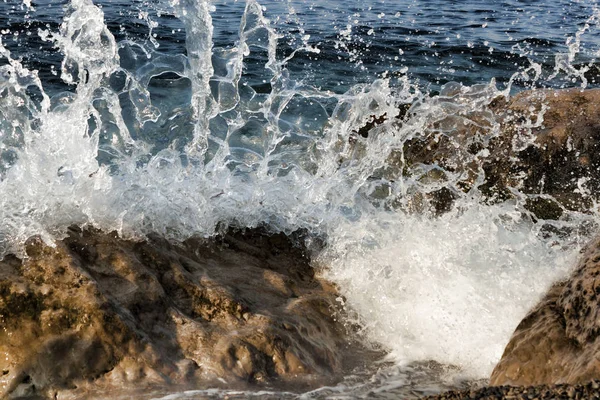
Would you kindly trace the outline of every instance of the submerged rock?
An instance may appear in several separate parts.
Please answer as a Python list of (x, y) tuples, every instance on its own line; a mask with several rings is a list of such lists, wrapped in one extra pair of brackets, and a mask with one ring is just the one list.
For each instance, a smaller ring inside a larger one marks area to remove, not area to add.
[(192, 239), (176, 245), (156, 237), (143, 243), (119, 239), (116, 235), (75, 228), (52, 249), (34, 238), (27, 243), (27, 258), (6, 257), (0, 264), (0, 397), (36, 396), (52, 398), (77, 397), (120, 390), (177, 385), (199, 387), (218, 386), (231, 388), (243, 383), (317, 386), (338, 379), (344, 370), (368, 359), (357, 344), (349, 342), (344, 326), (335, 320), (337, 292), (331, 284), (316, 277), (305, 254), (284, 235), (268, 235), (253, 231), (226, 235), (217, 240)]
[(532, 310), (518, 326), (508, 344), (500, 361), (495, 368), (490, 379), (491, 385), (529, 385), (562, 383), (575, 384), (586, 383), (593, 379), (600, 379), (600, 240), (596, 240), (589, 247), (575, 270), (567, 280), (555, 284), (536, 307)]

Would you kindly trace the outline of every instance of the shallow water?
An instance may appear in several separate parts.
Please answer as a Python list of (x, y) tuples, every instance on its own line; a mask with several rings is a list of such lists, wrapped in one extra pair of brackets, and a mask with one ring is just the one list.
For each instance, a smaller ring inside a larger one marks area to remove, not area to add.
[[(490, 100), (532, 87), (596, 87), (599, 13), (595, 1), (560, 1), (542, 5), (527, 1), (507, 1), (487, 7), (474, 1), (390, 2), (208, 1), (201, 0), (139, 1), (44, 0), (0, 3), (1, 55), (0, 88), (0, 253), (21, 252), (24, 241), (35, 233), (51, 244), (71, 224), (90, 225), (138, 238), (154, 231), (178, 241), (194, 235), (212, 236), (225, 226), (263, 227), (288, 233), (302, 228), (326, 244), (315, 259), (324, 276), (340, 285), (340, 300), (362, 329), (363, 339), (388, 351), (392, 366), (381, 372), (368, 371), (337, 386), (305, 394), (301, 398), (317, 398), (434, 392), (467, 379), (487, 378), (518, 321), (555, 279), (565, 275), (591, 231), (580, 226), (594, 226), (597, 216), (572, 212), (555, 222), (533, 220), (519, 199), (486, 206), (479, 190), (460, 191), (461, 175), (445, 170), (446, 181), (424, 179), (431, 170), (393, 168), (394, 152), (446, 116), (485, 111)], [(441, 216), (412, 207), (416, 198), (444, 186), (458, 197), (450, 210)], [(363, 140), (354, 134), (373, 116), (397, 116), (399, 107), (412, 104), (410, 117), (398, 124), (388, 120)], [(423, 380), (407, 364), (429, 360), (458, 367), (442, 377), (428, 369)], [(484, 146), (498, 131), (490, 117), (475, 140)], [(542, 235), (544, 223), (571, 229), (569, 235)], [(222, 396), (226, 392), (175, 394), (175, 398)], [(482, 169), (475, 180), (485, 182)], [(289, 395), (279, 392), (262, 397)]]

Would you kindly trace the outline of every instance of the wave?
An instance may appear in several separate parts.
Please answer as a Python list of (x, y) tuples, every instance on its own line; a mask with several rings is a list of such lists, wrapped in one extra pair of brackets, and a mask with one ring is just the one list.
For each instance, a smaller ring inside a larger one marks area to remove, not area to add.
[[(490, 372), (514, 326), (554, 279), (564, 274), (584, 237), (573, 235), (563, 238), (541, 234), (545, 221), (537, 221), (516, 199), (488, 205), (479, 189), (463, 190), (464, 174), (455, 168), (406, 164), (402, 154), (407, 145), (435, 130), (441, 136), (451, 136), (456, 129), (446, 118), (479, 114), (481, 128), (473, 139), (482, 150), (499, 131), (489, 104), (496, 98), (510, 98), (512, 83), (525, 82), (532, 87), (542, 80), (566, 77), (586, 87), (587, 64), (576, 64), (579, 35), (573, 36), (568, 54), (558, 55), (552, 78), (535, 62), (515, 72), (505, 86), (497, 87), (495, 80), (479, 85), (446, 84), (437, 95), (422, 88), (406, 68), (338, 93), (295, 78), (289, 65), (294, 58), (308, 62), (322, 50), (307, 39), (282, 52), (278, 41), (281, 37), (265, 15), (264, 6), (253, 0), (247, 1), (234, 46), (215, 46), (211, 2), (181, 0), (165, 11), (185, 24), (185, 54), (157, 50), (152, 36), (116, 38), (105, 22), (103, 10), (89, 0), (70, 0), (59, 29), (39, 27), (40, 44), (57, 47), (64, 56), (54, 72), (68, 91), (50, 90), (34, 69), (29, 69), (3, 45), (0, 50), (6, 62), (0, 68), (0, 254), (21, 253), (24, 241), (37, 234), (48, 244), (64, 236), (69, 225), (88, 225), (137, 239), (154, 232), (178, 241), (196, 235), (210, 237), (224, 226), (250, 227), (263, 226), (286, 234), (301, 229), (325, 240), (326, 246), (318, 258), (324, 275), (340, 285), (341, 302), (355, 313), (367, 339), (380, 344), (399, 363), (428, 359), (457, 365), (476, 377)], [(445, 187), (455, 199), (443, 215), (413, 206), (418, 198)], [(576, 227), (596, 216), (572, 212), (560, 224)], [(478, 163), (470, 180), (483, 183), (486, 174)], [(380, 121), (364, 136), (355, 134), (371, 121)], [(476, 57), (484, 54), (467, 46), (463, 50)], [(440, 170), (445, 179), (425, 179)], [(399, 110), (411, 107), (405, 116)]]

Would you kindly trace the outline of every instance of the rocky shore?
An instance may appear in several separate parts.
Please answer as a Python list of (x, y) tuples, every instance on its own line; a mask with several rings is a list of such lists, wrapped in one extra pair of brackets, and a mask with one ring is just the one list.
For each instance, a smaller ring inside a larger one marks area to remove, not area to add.
[[(32, 237), (26, 244), (26, 257), (6, 256), (0, 264), (0, 398), (102, 398), (160, 388), (269, 388), (302, 391), (337, 382), (354, 368), (370, 365), (383, 354), (363, 347), (343, 324), (336, 286), (316, 276), (307, 251), (298, 235), (271, 234), (263, 230), (230, 231), (212, 239), (193, 238), (177, 244), (155, 236), (143, 241), (125, 240), (112, 233), (74, 227), (53, 248)], [(497, 99), (470, 115), (445, 115), (403, 149), (402, 164), (392, 158), (384, 174), (428, 172), (417, 179), (447, 179), (443, 174), (432, 176), (433, 167), (456, 173), (463, 179), (449, 186), (456, 191), (478, 189), (487, 203), (511, 199), (523, 203), (533, 219), (557, 221), (569, 212), (594, 213), (600, 197), (600, 90), (525, 92), (508, 101)], [(490, 386), (479, 389), (446, 392), (427, 399), (600, 399), (600, 240), (592, 241), (569, 277), (553, 286), (516, 329), (490, 379)], [(456, 196), (451, 191), (410, 200), (419, 212), (429, 207), (435, 215), (449, 209)], [(498, 129), (485, 151), (471, 138), (480, 136), (480, 129)], [(374, 121), (369, 129), (358, 132), (356, 141), (367, 138), (385, 120)], [(485, 182), (475, 179), (474, 164), (485, 172)], [(451, 134), (439, 136), (439, 126), (455, 126)]]
[[(431, 189), (408, 194), (396, 201), (397, 206), (412, 212), (429, 213), (434, 216), (447, 212), (458, 197), (474, 190), (480, 193), (482, 201), (492, 204), (508, 200), (515, 202), (529, 213), (531, 219), (551, 222), (543, 226), (547, 234), (570, 235), (573, 231), (561, 231), (554, 222), (570, 218), (568, 213), (597, 214), (600, 200), (600, 89), (539, 90), (523, 92), (509, 99), (498, 97), (473, 107), (470, 99), (477, 95), (458, 85), (445, 91), (436, 104), (436, 116), (426, 128), (392, 153), (381, 175), (391, 181), (400, 173)], [(490, 386), (477, 390), (447, 392), (430, 399), (510, 399), (599, 398), (598, 383), (590, 380), (600, 378), (600, 278), (600, 240), (590, 243), (571, 276), (553, 286), (540, 302), (518, 326), (490, 380)], [(364, 138), (376, 135), (380, 125), (388, 122), (387, 118), (372, 119), (359, 135)], [(401, 110), (393, 124), (403, 125), (420, 112), (418, 106)], [(582, 224), (580, 233), (586, 235), (598, 229), (592, 224)], [(470, 108), (461, 109), (462, 102), (469, 102)]]

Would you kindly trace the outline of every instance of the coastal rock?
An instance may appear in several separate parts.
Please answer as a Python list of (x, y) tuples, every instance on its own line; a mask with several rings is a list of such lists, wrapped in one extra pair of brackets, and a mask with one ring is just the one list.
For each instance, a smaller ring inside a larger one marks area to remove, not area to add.
[(600, 239), (590, 244), (577, 267), (570, 277), (566, 280), (555, 284), (536, 307), (532, 310), (518, 326), (508, 344), (500, 361), (495, 368), (490, 379), (491, 385), (529, 385), (562, 383), (573, 384), (581, 384), (600, 377)]
[[(456, 198), (476, 187), (482, 194), (485, 201), (492, 203), (518, 197), (526, 209), (539, 219), (558, 219), (566, 210), (588, 212), (600, 197), (600, 89), (539, 90), (522, 92), (508, 99), (497, 97), (491, 101), (485, 95), (464, 91), (459, 87), (452, 91), (447, 90), (437, 101), (437, 115), (430, 118), (432, 122), (421, 132), (405, 142), (402, 149), (393, 151), (381, 175), (392, 182), (400, 174), (408, 176), (420, 185), (430, 185), (424, 197), (420, 190), (402, 201), (411, 209), (419, 211), (428, 210), (436, 214), (449, 210)], [(418, 117), (421, 112), (417, 103), (404, 119)]]
[[(501, 133), (494, 142), (490, 154), (485, 163), (486, 180), (485, 189), (506, 192), (512, 187), (529, 196), (527, 208), (539, 217), (546, 219), (558, 219), (563, 209), (579, 211), (590, 210), (600, 191), (600, 89), (589, 90), (570, 89), (566, 90), (542, 90), (521, 93), (513, 97), (500, 115)], [(494, 105), (496, 109), (502, 106), (500, 102)]]
[(478, 389), (458, 391), (449, 391), (438, 395), (426, 397), (422, 400), (460, 400), (467, 399), (496, 400), (529, 400), (533, 399), (546, 400), (564, 399), (585, 400), (593, 400), (600, 399), (600, 381), (592, 381), (585, 384), (579, 385), (552, 385), (522, 386), (518, 387), (510, 386), (487, 387)]
[(72, 228), (67, 237), (50, 248), (34, 238), (27, 243), (24, 260), (8, 255), (0, 264), (0, 397), (11, 398), (26, 396), (53, 398), (102, 397), (111, 392), (174, 385), (181, 387), (233, 387), (246, 384), (291, 385), (313, 387), (336, 380), (346, 369), (368, 360), (367, 352), (361, 353), (360, 345), (349, 342), (345, 327), (335, 320), (337, 292), (331, 284), (316, 277), (303, 250), (293, 245), (285, 235), (270, 235), (250, 230), (243, 233), (230, 233), (214, 240), (191, 239), (183, 243), (173, 244), (157, 237), (143, 242), (130, 241), (89, 229)]

